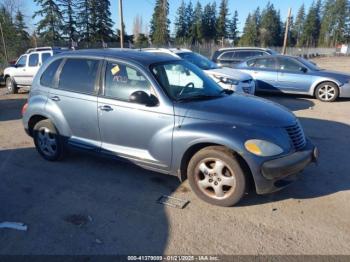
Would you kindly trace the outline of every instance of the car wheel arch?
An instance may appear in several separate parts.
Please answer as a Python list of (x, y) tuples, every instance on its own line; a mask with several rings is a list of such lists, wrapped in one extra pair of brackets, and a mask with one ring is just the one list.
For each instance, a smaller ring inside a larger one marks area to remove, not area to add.
[(312, 96), (316, 97), (316, 91), (319, 86), (325, 83), (331, 83), (335, 85), (338, 89), (339, 92), (340, 90), (340, 85), (337, 81), (329, 79), (330, 80), (323, 79), (325, 80), (322, 80), (318, 82), (314, 83), (313, 87), (312, 88)]
[(201, 143), (195, 144), (189, 147), (182, 156), (181, 163), (180, 167), (178, 171), (178, 175), (179, 179), (183, 182), (187, 179), (187, 168), (190, 161), (195, 154), (201, 150), (205, 148), (212, 147), (220, 147), (224, 150), (226, 150), (230, 152), (236, 159), (239, 163), (244, 172), (244, 173), (247, 177), (247, 180), (250, 185), (254, 185), (255, 188), (255, 186), (254, 179), (248, 164), (244, 157), (238, 153), (238, 150), (234, 150), (231, 148), (225, 145), (215, 143), (211, 143), (210, 142), (206, 143)]
[(34, 115), (32, 116), (31, 116), (28, 122), (28, 130), (30, 135), (33, 136), (33, 131), (36, 124), (41, 121), (49, 119), (45, 116), (41, 115)]

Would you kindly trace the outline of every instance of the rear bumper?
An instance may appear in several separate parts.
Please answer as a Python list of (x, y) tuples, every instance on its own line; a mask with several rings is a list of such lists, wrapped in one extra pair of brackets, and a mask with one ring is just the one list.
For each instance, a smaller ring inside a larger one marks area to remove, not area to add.
[(257, 193), (260, 194), (266, 194), (274, 192), (282, 189), (290, 184), (296, 180), (298, 174), (304, 170), (307, 166), (313, 162), (317, 162), (319, 154), (317, 147), (316, 147), (309, 142), (303, 151), (299, 151), (287, 156), (265, 162), (261, 166), (260, 170), (261, 174), (259, 181), (256, 185)]

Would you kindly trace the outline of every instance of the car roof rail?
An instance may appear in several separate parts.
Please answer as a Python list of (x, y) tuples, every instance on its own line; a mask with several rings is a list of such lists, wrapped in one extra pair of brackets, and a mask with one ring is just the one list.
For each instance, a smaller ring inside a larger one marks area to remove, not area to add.
[(46, 51), (53, 51), (58, 50), (56, 51), (63, 50), (69, 50), (69, 48), (63, 47), (38, 47), (34, 48), (31, 48), (26, 51), (26, 54), (33, 53), (31, 52)]

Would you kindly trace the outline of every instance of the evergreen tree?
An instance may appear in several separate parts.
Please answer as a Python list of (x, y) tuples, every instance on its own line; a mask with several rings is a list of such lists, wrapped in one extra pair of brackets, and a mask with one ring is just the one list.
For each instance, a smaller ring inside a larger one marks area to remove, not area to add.
[(4, 38), (7, 47), (6, 51), (8, 58), (8, 60), (6, 60), (5, 51), (2, 45), (1, 44), (0, 53), (0, 61), (2, 64), (6, 64), (10, 61), (14, 60), (20, 53), (16, 50), (16, 47), (11, 43), (16, 43), (17, 40), (15, 27), (12, 21), (12, 19), (11, 15), (7, 9), (6, 10), (5, 6), (1, 5), (0, 10), (0, 19), (2, 26)]
[(187, 27), (186, 20), (186, 6), (184, 0), (182, 0), (181, 4), (178, 9), (177, 12), (177, 16), (175, 22), (175, 34), (176, 40), (178, 43), (182, 43), (184, 41), (186, 34)]
[(194, 11), (194, 17), (192, 27), (193, 38), (193, 42), (191, 43), (201, 42), (201, 41), (203, 37), (203, 29), (202, 25), (203, 25), (202, 17), (203, 15), (202, 6), (198, 0), (195, 8)]
[(239, 35), (238, 26), (238, 12), (239, 11), (235, 10), (234, 14), (230, 22), (229, 23), (229, 38), (233, 40), (233, 45), (235, 46), (238, 42), (238, 33)]
[(265, 47), (274, 46), (280, 46), (281, 44), (282, 34), (282, 30), (280, 14), (274, 7), (274, 5), (270, 3), (268, 3), (264, 10), (262, 12), (259, 32), (260, 38), (260, 42), (261, 46)]
[(228, 5), (228, 0), (221, 0), (221, 3), (219, 9), (219, 15), (217, 21), (217, 36), (220, 40), (223, 38), (228, 38), (228, 18), (229, 14)]
[(304, 44), (302, 40), (303, 30), (304, 32), (305, 14), (305, 5), (303, 4), (298, 11), (294, 25), (292, 29), (292, 33), (294, 36), (296, 40), (296, 45), (300, 47), (301, 46)]
[(90, 17), (91, 5), (90, 0), (77, 0), (76, 7), (77, 5), (77, 27), (79, 31), (80, 36), (80, 40), (83, 41), (89, 42), (91, 37), (91, 21)]
[(206, 42), (208, 42), (211, 40), (215, 40), (216, 36), (216, 4), (214, 1), (212, 4), (208, 3), (204, 8), (202, 22), (203, 33), (203, 37)]
[(350, 14), (349, 9), (349, 5), (348, 1), (344, 0), (326, 0), (323, 10), (323, 17), (321, 25), (321, 29), (320, 33), (319, 42), (320, 45), (329, 47), (334, 46), (339, 43), (347, 41), (346, 34), (348, 30), (349, 20)]
[(52, 0), (34, 0), (40, 7), (40, 9), (34, 13), (33, 18), (40, 16), (41, 20), (37, 24), (37, 32), (40, 37), (47, 43), (53, 45), (62, 40), (62, 31), (63, 23), (62, 25), (63, 17), (61, 11), (56, 1)]
[(316, 3), (313, 3), (309, 10), (309, 11), (306, 17), (304, 25), (304, 29), (302, 37), (302, 41), (304, 42), (307, 47), (313, 46), (314, 47), (316, 46), (318, 41), (319, 35), (320, 25), (319, 27), (320, 20), (320, 16), (319, 11), (320, 13), (319, 3), (315, 4)]
[(193, 29), (192, 27), (194, 19), (193, 15), (194, 9), (193, 11), (193, 6), (191, 0), (190, 0), (186, 8), (185, 15), (186, 33), (186, 40), (190, 40), (191, 43), (192, 41), (193, 34), (192, 29)]
[(111, 41), (113, 38), (113, 22), (111, 18), (110, 4), (110, 0), (96, 0), (96, 25), (95, 40), (104, 42)]
[(14, 28), (16, 35), (16, 42), (14, 42), (12, 46), (14, 46), (18, 52), (25, 52), (30, 46), (30, 37), (28, 32), (27, 31), (28, 29), (24, 21), (24, 16), (22, 12), (18, 10), (15, 16), (14, 23)]
[(27, 33), (28, 28), (25, 24), (24, 20), (24, 16), (22, 12), (18, 10), (15, 16), (14, 26), (16, 31), (16, 33), (20, 41), (29, 41), (29, 36), (28, 31)]
[(166, 45), (168, 42), (170, 38), (169, 33), (169, 28), (170, 22), (168, 18), (169, 10), (169, 5), (168, 0), (156, 0), (156, 2), (154, 12), (151, 21), (151, 29), (150, 33), (151, 39), (153, 44), (157, 46)]
[(62, 10), (62, 14), (64, 18), (63, 32), (66, 37), (71, 41), (76, 41), (77, 37), (77, 25), (75, 12), (76, 4), (76, 0), (59, 0), (59, 6), (60, 6)]
[(135, 47), (138, 48), (147, 48), (149, 45), (149, 40), (147, 36), (145, 34), (141, 33), (140, 33), (137, 38), (135, 42)]
[(249, 14), (246, 20), (245, 25), (243, 30), (243, 34), (240, 40), (239, 44), (242, 46), (258, 46), (259, 44), (259, 39), (258, 35), (259, 27), (259, 22), (257, 14), (258, 9), (254, 14)]

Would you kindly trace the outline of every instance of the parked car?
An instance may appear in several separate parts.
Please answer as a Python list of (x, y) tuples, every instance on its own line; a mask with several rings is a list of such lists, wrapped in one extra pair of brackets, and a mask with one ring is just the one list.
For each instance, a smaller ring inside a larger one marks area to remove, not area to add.
[(253, 95), (255, 94), (255, 82), (251, 76), (238, 70), (234, 69), (221, 67), (216, 64), (205, 57), (199, 54), (187, 49), (171, 48), (172, 49), (158, 48), (141, 49), (146, 52), (157, 53), (162, 53), (169, 54), (175, 57), (183, 59), (194, 64), (200, 68), (209, 76), (221, 86), (226, 89), (232, 90), (238, 93), (245, 93)]
[[(302, 128), (295, 115), (283, 107), (261, 98), (238, 95), (221, 87), (201, 70), (189, 62), (167, 55), (158, 55), (126, 49), (122, 50), (91, 50), (68, 52), (55, 56), (40, 69), (34, 80), (27, 104), (23, 108), (23, 125), (28, 134), (33, 137), (36, 148), (42, 157), (50, 161), (60, 160), (69, 148), (79, 148), (136, 164), (147, 169), (177, 176), (182, 180), (188, 178), (192, 189), (200, 198), (210, 203), (223, 206), (232, 206), (242, 198), (248, 183), (252, 179), (259, 194), (263, 194), (276, 191), (290, 184), (303, 169), (317, 157), (317, 150), (305, 136)], [(177, 79), (168, 77), (175, 74), (179, 75)]]
[(257, 91), (278, 92), (297, 94), (304, 94), (314, 96), (318, 99), (325, 102), (333, 102), (339, 97), (350, 97), (350, 75), (343, 73), (325, 70), (321, 69), (316, 65), (303, 58), (289, 56), (275, 55), (249, 59), (236, 67), (252, 75), (256, 81)]
[(275, 51), (271, 49), (252, 47), (236, 47), (232, 48), (224, 48), (220, 49), (215, 52), (214, 53), (211, 60), (221, 66), (231, 67), (235, 67), (235, 65), (253, 57), (271, 55), (275, 55), (279, 54)]
[(13, 94), (18, 92), (19, 87), (31, 87), (32, 83), (34, 77), (43, 63), (49, 58), (55, 54), (61, 53), (64, 49), (60, 48), (44, 47), (34, 48), (28, 50), (25, 54), (21, 55), (17, 61), (13, 66), (7, 67), (4, 71), (4, 80), (9, 93)]

